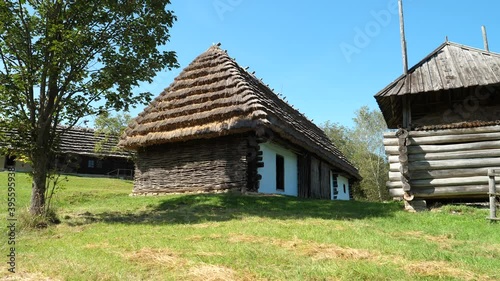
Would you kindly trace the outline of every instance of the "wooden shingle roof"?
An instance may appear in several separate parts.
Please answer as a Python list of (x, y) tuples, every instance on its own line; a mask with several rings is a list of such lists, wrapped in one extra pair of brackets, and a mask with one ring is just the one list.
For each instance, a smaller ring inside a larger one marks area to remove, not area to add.
[(402, 75), (382, 90), (375, 95), (375, 97), (385, 117), (389, 127), (395, 127), (395, 124), (401, 120), (401, 97), (405, 95), (412, 95), (484, 86), (491, 85), (500, 84), (500, 54), (486, 51), (451, 42), (445, 42), (435, 50), (409, 70), (407, 75)]
[(129, 149), (136, 150), (141, 147), (193, 139), (210, 138), (232, 134), (269, 129), (283, 138), (307, 150), (316, 154), (334, 166), (354, 176), (359, 177), (358, 171), (333, 144), (320, 128), (319, 128), (275, 94), (257, 78), (238, 65), (225, 51), (214, 45), (198, 57), (181, 72), (171, 85), (167, 88), (144, 109), (133, 121), (122, 136), (119, 145)]
[[(112, 135), (106, 136), (103, 134), (96, 134), (94, 129), (86, 128), (74, 127), (70, 129), (62, 127), (58, 128), (58, 129), (60, 136), (57, 152), (63, 154), (70, 154), (83, 155), (97, 157), (107, 157), (130, 158), (133, 154), (129, 151), (125, 151), (117, 146), (119, 139), (118, 135)], [(3, 128), (0, 131), (0, 146), (8, 151), (16, 150), (16, 145), (20, 142), (18, 134), (16, 130), (7, 130)], [(95, 146), (99, 143), (101, 147), (100, 151), (96, 151)]]
[[(104, 134), (96, 134), (94, 130), (89, 128), (78, 128), (76, 127), (65, 131), (61, 136), (59, 147), (61, 153), (103, 157), (101, 156), (112, 157), (127, 158), (131, 157), (131, 153), (117, 147), (119, 137), (115, 135), (110, 135), (106, 137)], [(101, 148), (97, 153), (95, 149), (97, 143), (100, 143)]]

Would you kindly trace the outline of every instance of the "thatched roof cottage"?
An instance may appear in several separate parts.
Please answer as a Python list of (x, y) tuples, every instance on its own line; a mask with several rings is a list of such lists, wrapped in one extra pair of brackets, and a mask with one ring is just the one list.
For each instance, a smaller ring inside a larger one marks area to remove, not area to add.
[(419, 199), (444, 200), (488, 198), (488, 169), (500, 167), (500, 54), (474, 48), (450, 42), (445, 42), (402, 76), (375, 95), (389, 128), (394, 129), (401, 128), (398, 132), (386, 133), (384, 141), (390, 163), (390, 169), (388, 186), (391, 194), (396, 197), (404, 197), (408, 202)]
[(322, 130), (280, 98), (257, 78), (238, 65), (225, 51), (214, 45), (188, 65), (173, 82), (137, 116), (122, 136), (119, 145), (137, 152), (134, 193), (140, 194), (220, 190), (236, 188), (244, 191), (285, 194), (294, 196), (333, 199), (349, 199), (351, 183), (360, 178), (357, 170), (332, 143)]

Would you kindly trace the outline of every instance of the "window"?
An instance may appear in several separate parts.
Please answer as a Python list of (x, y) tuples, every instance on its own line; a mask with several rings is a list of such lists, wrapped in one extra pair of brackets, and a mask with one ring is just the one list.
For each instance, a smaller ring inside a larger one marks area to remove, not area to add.
[(280, 155), (277, 154), (276, 157), (276, 189), (280, 191), (284, 191), (285, 187), (285, 176), (284, 161), (284, 157)]
[(336, 200), (338, 196), (338, 185), (337, 176), (339, 175), (332, 173), (332, 178), (331, 176), (332, 182), (333, 196), (333, 200)]
[(94, 168), (95, 167), (95, 163), (93, 159), (89, 159), (88, 162), (88, 168)]
[(96, 164), (96, 168), (101, 169), (103, 168), (103, 161), (101, 160), (97, 160), (95, 164)]
[(4, 168), (6, 169), (6, 168), (10, 167), (15, 166), (16, 162), (15, 163), (16, 156), (5, 156)]
[(347, 193), (346, 189), (346, 185), (344, 183), (343, 186), (343, 191), (345, 195)]

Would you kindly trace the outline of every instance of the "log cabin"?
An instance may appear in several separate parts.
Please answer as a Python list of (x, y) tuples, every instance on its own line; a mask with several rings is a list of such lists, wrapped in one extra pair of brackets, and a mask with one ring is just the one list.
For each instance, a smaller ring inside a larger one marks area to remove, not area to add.
[[(128, 151), (122, 150), (117, 147), (119, 136), (115, 136), (111, 135), (107, 137), (103, 134), (96, 134), (94, 130), (90, 128), (75, 127), (67, 130), (61, 127), (64, 131), (61, 135), (59, 144), (57, 150), (58, 152), (54, 162), (50, 163), (51, 167), (55, 167), (61, 172), (67, 174), (77, 174), (109, 176), (115, 176), (123, 178), (132, 178), (134, 169), (133, 155)], [(20, 172), (31, 172), (32, 168), (30, 164), (26, 162), (20, 157), (16, 157), (14, 147), (8, 148), (16, 143), (16, 133), (11, 131), (3, 131), (0, 143), (3, 152), (4, 168), (13, 167)], [(96, 144), (99, 143), (101, 147), (100, 151), (96, 151)]]
[(402, 76), (375, 95), (376, 100), (383, 114), (389, 128), (394, 130), (384, 135), (385, 148), (390, 164), (389, 181), (387, 185), (392, 196), (405, 199), (410, 210), (412, 203), (421, 206), (427, 200), (488, 200), (488, 169), (500, 167), (500, 54), (474, 48), (451, 42), (445, 42)]
[(162, 93), (133, 120), (122, 136), (119, 145), (137, 152), (133, 194), (152, 194), (209, 191), (235, 189), (245, 192), (255, 192), (313, 198), (348, 200), (353, 196), (350, 190), (354, 182), (360, 179), (358, 171), (333, 144), (322, 130), (277, 95), (260, 80), (240, 66), (225, 51), (216, 44), (193, 60)]

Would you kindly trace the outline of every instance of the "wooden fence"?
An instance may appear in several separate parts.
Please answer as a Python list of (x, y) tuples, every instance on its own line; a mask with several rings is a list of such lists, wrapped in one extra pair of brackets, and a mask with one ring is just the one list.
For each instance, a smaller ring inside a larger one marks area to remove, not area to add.
[(490, 213), (490, 217), (488, 218), (492, 221), (500, 221), (500, 218), (497, 218), (496, 213), (496, 201), (497, 197), (500, 197), (500, 193), (497, 193), (495, 177), (500, 177), (500, 169), (494, 170), (496, 169), (489, 169), (488, 171), (489, 183), (489, 191), (488, 196), (489, 194)]

